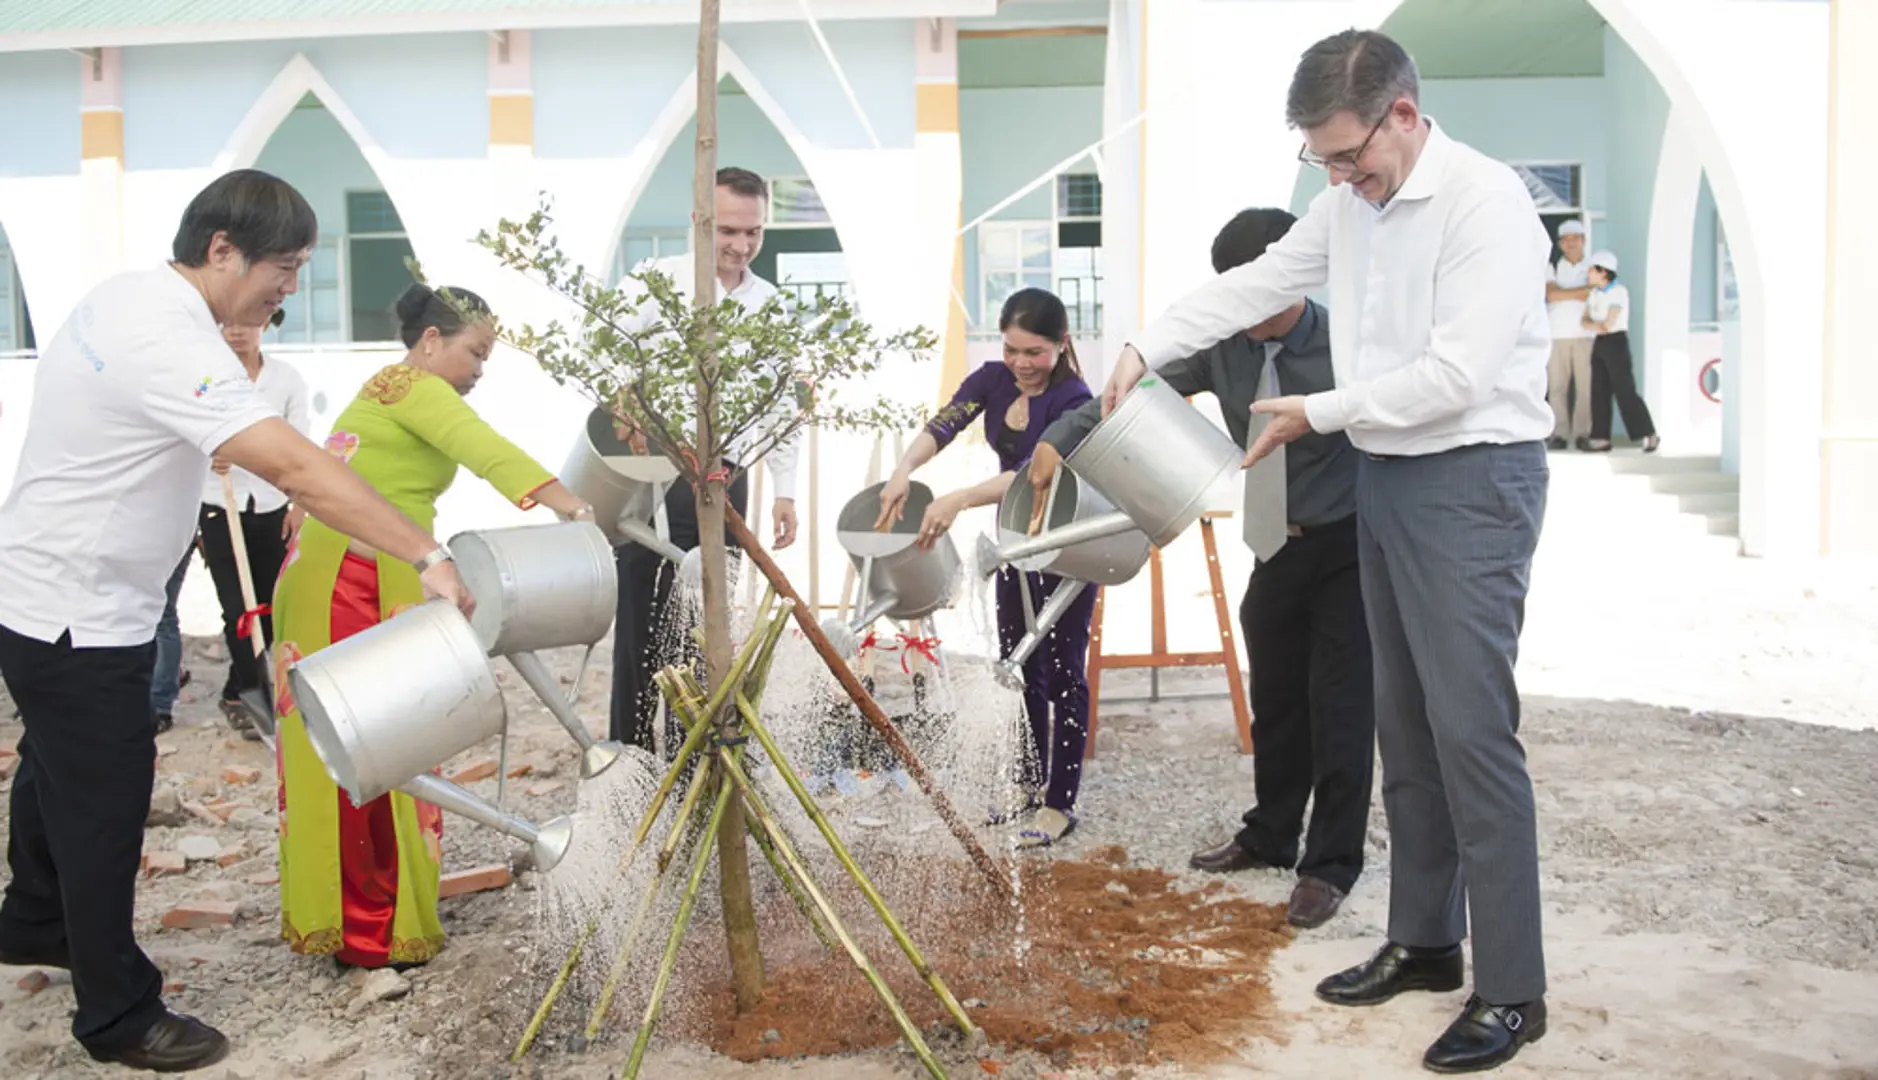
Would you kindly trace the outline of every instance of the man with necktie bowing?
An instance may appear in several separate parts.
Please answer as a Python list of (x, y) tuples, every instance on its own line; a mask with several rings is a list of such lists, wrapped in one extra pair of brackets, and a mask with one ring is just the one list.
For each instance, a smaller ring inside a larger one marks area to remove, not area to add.
[[(1298, 879), (1288, 904), (1288, 920), (1300, 928), (1317, 928), (1333, 916), (1361, 873), (1373, 778), (1374, 703), (1371, 653), (1358, 572), (1355, 518), (1355, 453), (1343, 433), (1308, 435), (1253, 466), (1245, 475), (1244, 539), (1258, 558), (1239, 611), (1252, 679), (1255, 803), (1232, 841), (1194, 854), (1190, 865), (1211, 872), (1297, 867)], [(1333, 389), (1328, 311), (1305, 298), (1242, 333), (1159, 369), (1167, 384), (1182, 394), (1214, 393), (1232, 438), (1249, 448), (1268, 419), (1250, 411), (1256, 400)], [(1282, 209), (1249, 209), (1235, 216), (1216, 237), (1211, 256), (1217, 274), (1254, 261), (1285, 234), (1296, 218)], [(1100, 401), (1092, 401), (1047, 428), (1032, 459), (1031, 481), (1045, 491), (1059, 463), (1101, 420)], [(1303, 816), (1314, 795), (1308, 831)]]

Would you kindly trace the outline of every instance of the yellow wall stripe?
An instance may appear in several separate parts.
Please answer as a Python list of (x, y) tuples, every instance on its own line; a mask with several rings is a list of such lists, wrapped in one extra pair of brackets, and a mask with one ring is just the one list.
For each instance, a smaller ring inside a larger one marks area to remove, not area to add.
[(533, 147), (533, 100), (531, 94), (501, 94), (489, 96), (489, 141), (492, 146)]
[(113, 158), (121, 160), (123, 156), (123, 113), (116, 109), (94, 109), (81, 112), (81, 155), (84, 160)]

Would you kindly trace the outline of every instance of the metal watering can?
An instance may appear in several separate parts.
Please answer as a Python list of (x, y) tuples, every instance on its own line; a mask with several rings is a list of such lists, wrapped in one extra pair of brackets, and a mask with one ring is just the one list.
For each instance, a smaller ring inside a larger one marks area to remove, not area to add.
[(852, 618), (845, 623), (833, 616), (823, 622), (823, 632), (843, 655), (851, 655), (857, 647), (858, 634), (883, 616), (904, 622), (922, 620), (953, 602), (963, 567), (952, 538), (943, 535), (929, 551), (916, 547), (922, 516), (935, 497), (929, 487), (919, 482), (911, 483), (901, 519), (885, 532), (875, 531), (885, 482), (869, 486), (846, 502), (838, 517), (836, 538), (856, 567), (859, 585)]
[[(986, 536), (979, 539), (980, 566), (1011, 562), (1021, 571), (1047, 572), (1064, 578), (1040, 613), (1033, 609), (1027, 579), (1020, 578), (1019, 587), (1023, 598), (1026, 632), (1007, 657), (995, 666), (996, 677), (1007, 686), (1022, 687), (1022, 666), (1087, 585), (1117, 585), (1132, 579), (1146, 562), (1152, 547), (1147, 535), (1130, 523), (1128, 529), (1061, 546), (1049, 547), (1019, 560), (1005, 559), (1003, 553), (1031, 543), (1028, 531), (1035, 499), (1035, 490), (1021, 477), (1009, 485), (998, 506), (998, 529), (1005, 546), (1001, 549)], [(1047, 507), (1039, 539), (1055, 539), (1064, 531), (1086, 521), (1113, 522), (1118, 512), (1091, 486), (1081, 481), (1069, 467), (1059, 468), (1046, 495)]]
[(614, 621), (617, 599), (617, 574), (612, 547), (602, 530), (585, 521), (460, 532), (448, 542), (457, 568), (478, 603), (469, 623), (487, 656), (505, 656), (549, 710), (582, 748), (582, 779), (598, 776), (624, 753), (626, 747), (615, 741), (597, 742), (573, 711), (573, 703), (562, 693), (537, 651), (575, 645), (587, 647), (573, 688), (576, 696), (595, 645), (604, 637)]
[(679, 477), (677, 467), (660, 454), (636, 454), (628, 443), (616, 435), (612, 413), (598, 407), (589, 414), (581, 438), (576, 441), (559, 477), (563, 485), (595, 508), (595, 522), (612, 546), (635, 542), (682, 566), (687, 553), (660, 536), (651, 524), (661, 499), (661, 488)]
[(502, 730), (506, 717), (503, 699), (476, 632), (452, 604), (432, 600), (297, 661), (287, 676), (311, 743), (330, 776), (358, 806), (395, 789), (530, 844), (536, 868), (550, 870), (561, 861), (571, 842), (573, 822), (565, 815), (538, 826), (499, 808), (430, 772), (448, 758)]
[(1063, 463), (1079, 478), (1120, 509), (1110, 513), (1078, 518), (1042, 534), (999, 546), (980, 544), (980, 570), (988, 576), (1004, 564), (1017, 563), (1052, 551), (1140, 529), (1155, 546), (1166, 546), (1204, 513), (1211, 489), (1242, 464), (1243, 450), (1153, 373), (1146, 375)]

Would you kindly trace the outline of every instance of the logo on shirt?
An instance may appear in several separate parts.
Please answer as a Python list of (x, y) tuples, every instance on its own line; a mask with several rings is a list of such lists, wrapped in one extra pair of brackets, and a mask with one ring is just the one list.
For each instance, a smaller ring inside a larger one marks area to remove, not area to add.
[(212, 378), (208, 377), (204, 377), (200, 381), (194, 392), (194, 397), (201, 398), (207, 395), (213, 384)]
[(325, 440), (324, 448), (331, 454), (345, 462), (349, 462), (358, 450), (360, 440), (357, 434), (335, 429)]

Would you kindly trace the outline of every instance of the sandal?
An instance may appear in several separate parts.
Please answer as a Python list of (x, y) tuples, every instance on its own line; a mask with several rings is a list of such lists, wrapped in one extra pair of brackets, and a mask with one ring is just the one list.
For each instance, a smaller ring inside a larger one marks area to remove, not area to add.
[(993, 805), (988, 811), (984, 824), (988, 826), (998, 826), (1011, 823), (1021, 816), (1041, 809), (1043, 805), (1041, 793), (1036, 791), (1029, 791), (1016, 803), (1003, 808)]
[(1027, 850), (1049, 847), (1071, 834), (1076, 828), (1077, 820), (1073, 812), (1065, 811), (1046, 806), (1037, 813), (1032, 825), (1018, 833), (1017, 849)]

